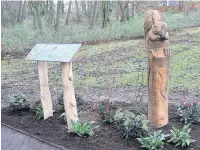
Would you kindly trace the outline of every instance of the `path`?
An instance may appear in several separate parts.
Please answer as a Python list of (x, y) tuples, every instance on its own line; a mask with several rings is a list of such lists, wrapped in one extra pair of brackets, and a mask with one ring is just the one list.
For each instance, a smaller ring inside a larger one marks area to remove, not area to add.
[(65, 148), (59, 148), (49, 144), (41, 141), (33, 137), (31, 137), (25, 134), (7, 127), (3, 125), (1, 127), (1, 149), (4, 150), (61, 150)]

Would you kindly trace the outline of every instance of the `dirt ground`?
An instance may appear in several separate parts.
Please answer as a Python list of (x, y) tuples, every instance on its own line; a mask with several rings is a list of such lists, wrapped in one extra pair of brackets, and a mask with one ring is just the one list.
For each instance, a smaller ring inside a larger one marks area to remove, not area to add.
[[(104, 100), (111, 87), (113, 87), (111, 98), (111, 101), (130, 102), (140, 101), (146, 103), (147, 101), (146, 71), (147, 61), (144, 42), (143, 38), (138, 40), (116, 41), (94, 45), (83, 45), (79, 52), (77, 54), (73, 62), (73, 69), (75, 92), (79, 94), (84, 101), (93, 101)], [(200, 66), (198, 60), (200, 56), (199, 48), (200, 44), (200, 27), (190, 28), (171, 32), (170, 35), (171, 63), (170, 67), (169, 88), (170, 91), (169, 96), (169, 102), (176, 105), (181, 96), (187, 100), (199, 99), (200, 95)], [(26, 53), (15, 53), (2, 55), (2, 62), (1, 99), (2, 107), (7, 106), (10, 95), (18, 92), (22, 92), (27, 96), (32, 104), (40, 99), (39, 86), (37, 67), (37, 62), (23, 60), (31, 49), (27, 49)], [(49, 83), (54, 106), (56, 105), (58, 99), (63, 92), (62, 78), (61, 76), (60, 63), (49, 63)]]
[[(82, 120), (94, 120), (97, 125), (98, 123), (99, 127), (95, 132), (94, 136), (87, 138), (82, 138), (72, 133), (67, 132), (66, 126), (64, 122), (58, 118), (59, 116), (58, 114), (54, 114), (54, 117), (49, 118), (46, 120), (38, 120), (34, 114), (30, 112), (23, 112), (11, 114), (7, 109), (2, 109), (2, 122), (14, 127), (22, 130), (46, 140), (73, 150), (97, 150), (95, 149), (102, 150), (134, 150), (141, 150), (139, 142), (135, 139), (126, 140), (121, 138), (119, 134), (115, 129), (114, 125), (102, 125), (100, 122), (98, 113), (92, 105), (87, 105), (87, 108), (79, 113), (79, 118)], [(179, 122), (176, 114), (176, 107), (170, 106), (169, 120), (169, 124), (161, 129), (165, 134), (169, 134), (173, 126), (179, 128), (183, 127), (183, 123)], [(200, 137), (199, 139), (200, 130), (199, 125), (191, 125), (192, 130), (191, 133), (192, 138), (197, 141), (191, 145), (188, 149), (192, 149), (196, 150), (200, 149)], [(172, 144), (166, 143), (163, 150), (177, 150), (181, 148), (176, 148)], [(119, 108), (127, 108), (127, 105), (119, 104)], [(151, 128), (151, 132), (156, 129)]]
[[(113, 88), (110, 100), (118, 105), (124, 101), (128, 107), (136, 106), (140, 111), (143, 110), (142, 105), (147, 103), (146, 69), (147, 63), (144, 41), (142, 38), (137, 40), (116, 41), (94, 45), (83, 45), (73, 61), (73, 70), (75, 91), (81, 98), (84, 102), (90, 102), (91, 109), (87, 111), (82, 111), (79, 115), (81, 120), (94, 120), (99, 124), (99, 118), (94, 108), (97, 101), (105, 100), (112, 86)], [(175, 106), (181, 97), (187, 100), (200, 100), (200, 67), (199, 62), (200, 54), (199, 50), (200, 44), (200, 27), (197, 27), (171, 32), (170, 37), (171, 61), (169, 82), (170, 124), (161, 129), (168, 134), (172, 126), (180, 127), (184, 126), (176, 119), (176, 110)], [(3, 109), (1, 117), (3, 122), (32, 134), (36, 135), (47, 140), (64, 146), (71, 149), (83, 150), (84, 149), (108, 149), (106, 150), (119, 149), (140, 149), (139, 144), (136, 140), (127, 141), (120, 138), (113, 126), (102, 126), (96, 131), (94, 136), (89, 138), (81, 138), (71, 133), (68, 133), (62, 121), (58, 119), (59, 114), (55, 114), (55, 116), (44, 121), (37, 119), (33, 113), (25, 112), (14, 114), (9, 114), (7, 110)], [(2, 58), (1, 102), (3, 108), (7, 106), (8, 104), (10, 95), (20, 92), (26, 95), (32, 104), (40, 99), (39, 85), (37, 67), (37, 63), (23, 60), (30, 50), (28, 48), (26, 53), (22, 53), (4, 54)], [(49, 63), (49, 82), (54, 108), (55, 109), (59, 98), (63, 92), (62, 80), (60, 70), (60, 63)], [(200, 149), (200, 134), (199, 125), (192, 125), (192, 137), (197, 141), (188, 148), (196, 150)], [(165, 144), (165, 150), (178, 149), (169, 144)]]

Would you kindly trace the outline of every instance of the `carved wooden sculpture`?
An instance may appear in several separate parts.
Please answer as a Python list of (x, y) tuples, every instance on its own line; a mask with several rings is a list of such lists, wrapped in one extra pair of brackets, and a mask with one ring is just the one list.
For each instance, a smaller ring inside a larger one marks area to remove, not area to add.
[(157, 11), (156, 10), (152, 10), (147, 12), (145, 21), (144, 26), (145, 36), (145, 40), (147, 49), (148, 61), (148, 117), (150, 121), (151, 124), (158, 128), (165, 126), (168, 122), (168, 83), (169, 65), (169, 61), (170, 55), (168, 46), (169, 44), (168, 38), (169, 38), (167, 27), (165, 20), (165, 16)]

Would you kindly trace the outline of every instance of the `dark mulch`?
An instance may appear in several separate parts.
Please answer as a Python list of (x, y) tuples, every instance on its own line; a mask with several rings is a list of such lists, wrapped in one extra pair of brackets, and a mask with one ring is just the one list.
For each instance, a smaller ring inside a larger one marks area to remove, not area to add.
[[(30, 112), (24, 112), (10, 113), (8, 109), (4, 108), (2, 111), (2, 122), (7, 124), (11, 126), (22, 130), (39, 137), (48, 141), (65, 147), (74, 150), (141, 150), (139, 142), (135, 139), (129, 140), (125, 140), (120, 137), (119, 134), (112, 125), (110, 126), (99, 125), (99, 129), (96, 131), (94, 136), (85, 138), (78, 137), (78, 136), (72, 133), (67, 132), (66, 125), (59, 119), (59, 115), (55, 113), (54, 117), (49, 118), (46, 120), (38, 120), (34, 113)], [(170, 106), (169, 116), (170, 120), (168, 125), (162, 128), (164, 133), (170, 133), (170, 129), (172, 129), (172, 126), (179, 127), (183, 127), (183, 124), (177, 120), (176, 113), (176, 107)], [(200, 150), (200, 125), (191, 125), (192, 130), (191, 133), (192, 138), (197, 141), (189, 147), (183, 149), (187, 149)], [(93, 109), (87, 109), (81, 112), (79, 116), (81, 120), (95, 120), (98, 125), (99, 119), (97, 112)], [(181, 148), (175, 148), (174, 145), (166, 144), (164, 150), (176, 150)]]

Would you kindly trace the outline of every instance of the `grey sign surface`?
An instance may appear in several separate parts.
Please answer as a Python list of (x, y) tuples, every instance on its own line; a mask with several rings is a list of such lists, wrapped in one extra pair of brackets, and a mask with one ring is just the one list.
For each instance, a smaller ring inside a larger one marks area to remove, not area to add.
[(82, 44), (36, 44), (30, 52), (25, 59), (27, 60), (44, 61), (50, 61), (67, 62), (71, 62), (77, 51), (78, 51)]

